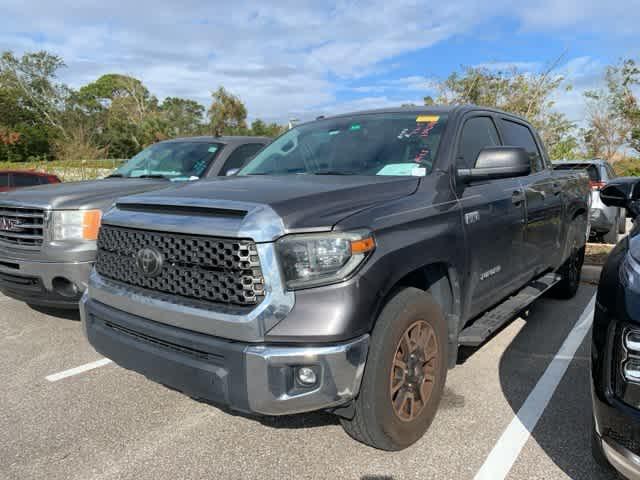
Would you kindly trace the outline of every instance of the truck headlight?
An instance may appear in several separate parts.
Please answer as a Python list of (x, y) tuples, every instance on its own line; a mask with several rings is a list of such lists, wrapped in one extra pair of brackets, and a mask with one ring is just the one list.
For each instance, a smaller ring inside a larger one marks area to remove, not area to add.
[(276, 249), (283, 272), (287, 288), (293, 289), (330, 284), (344, 280), (360, 265), (375, 248), (375, 241), (370, 232), (331, 232), (315, 234), (297, 234), (283, 237), (276, 242)]
[(101, 222), (102, 212), (99, 210), (63, 210), (51, 212), (51, 240), (55, 241), (70, 240), (97, 240)]

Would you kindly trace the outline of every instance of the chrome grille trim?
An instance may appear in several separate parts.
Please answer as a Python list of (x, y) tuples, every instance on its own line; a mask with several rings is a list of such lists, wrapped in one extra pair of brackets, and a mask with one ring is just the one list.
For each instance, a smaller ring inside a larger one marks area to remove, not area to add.
[(36, 207), (25, 207), (9, 205), (0, 205), (0, 226), (4, 218), (9, 222), (16, 222), (16, 231), (10, 230), (0, 229), (0, 243), (23, 249), (40, 249), (43, 243), (45, 234), (45, 228), (47, 217), (47, 210)]

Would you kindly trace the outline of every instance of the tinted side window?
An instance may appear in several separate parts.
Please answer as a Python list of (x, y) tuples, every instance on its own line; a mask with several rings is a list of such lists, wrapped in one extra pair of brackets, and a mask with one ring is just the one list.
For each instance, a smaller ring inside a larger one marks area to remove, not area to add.
[(530, 157), (532, 170), (535, 172), (543, 170), (544, 166), (541, 154), (536, 143), (533, 135), (531, 131), (527, 126), (511, 121), (502, 119), (504, 120), (501, 121), (504, 140), (504, 144), (508, 146), (512, 146), (524, 148)]
[(9, 185), (9, 175), (7, 174), (0, 174), (0, 187), (8, 187)]
[(13, 179), (13, 186), (18, 187), (26, 187), (31, 186), (40, 185), (39, 177), (31, 175), (12, 173)]
[(459, 167), (464, 168), (473, 168), (480, 152), (483, 148), (500, 145), (498, 133), (493, 121), (490, 117), (473, 117), (465, 122), (462, 133), (460, 143), (457, 162)]
[(227, 172), (232, 169), (241, 169), (264, 145), (262, 144), (246, 144), (238, 147), (231, 153), (220, 172), (220, 175), (226, 175)]

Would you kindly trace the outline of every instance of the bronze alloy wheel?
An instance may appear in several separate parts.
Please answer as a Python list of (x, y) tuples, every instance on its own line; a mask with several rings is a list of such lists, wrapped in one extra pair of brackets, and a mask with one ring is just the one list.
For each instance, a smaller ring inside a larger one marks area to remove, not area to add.
[(394, 412), (399, 419), (406, 422), (412, 421), (420, 414), (429, 401), (434, 385), (436, 373), (439, 367), (438, 362), (438, 341), (432, 326), (423, 320), (419, 320), (410, 325), (403, 334), (397, 346), (390, 375), (390, 396)]

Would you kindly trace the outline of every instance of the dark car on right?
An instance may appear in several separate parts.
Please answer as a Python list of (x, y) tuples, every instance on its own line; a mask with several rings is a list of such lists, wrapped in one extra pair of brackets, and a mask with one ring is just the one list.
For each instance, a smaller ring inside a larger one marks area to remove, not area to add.
[(610, 183), (601, 190), (600, 195), (604, 204), (611, 207), (626, 208), (634, 221), (634, 225), (628, 236), (619, 242), (610, 254), (602, 270), (596, 299), (591, 351), (592, 363), (592, 393), (594, 424), (592, 443), (594, 457), (602, 466), (614, 468), (625, 477), (631, 479), (640, 479), (640, 229), (636, 220), (640, 212), (640, 178), (619, 178)]

